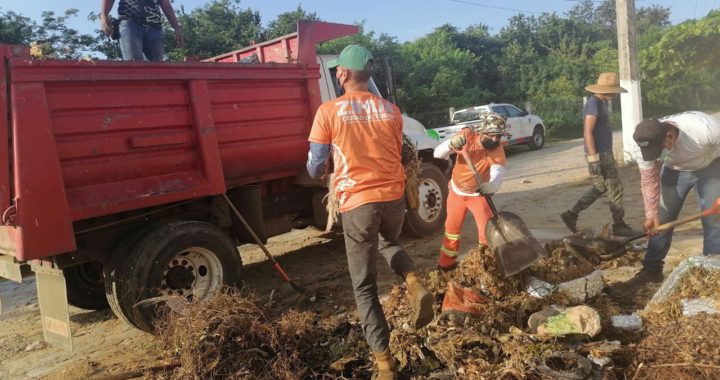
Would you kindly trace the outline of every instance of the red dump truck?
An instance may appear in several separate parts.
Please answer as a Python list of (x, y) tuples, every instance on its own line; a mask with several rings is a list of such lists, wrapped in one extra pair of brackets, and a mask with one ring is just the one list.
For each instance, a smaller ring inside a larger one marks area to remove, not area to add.
[[(322, 183), (309, 179), (304, 168), (308, 147), (307, 138), (316, 109), (322, 102), (339, 96), (334, 74), (325, 64), (333, 57), (316, 55), (315, 44), (358, 32), (355, 26), (315, 22), (300, 22), (296, 33), (198, 63), (32, 60), (27, 47), (0, 45), (0, 142), (0, 183), (0, 277), (22, 282), (21, 265), (28, 264), (35, 273), (44, 332), (48, 342), (72, 348), (68, 303), (84, 309), (102, 309), (109, 305), (118, 317), (141, 329), (151, 331), (155, 315), (154, 308), (137, 308), (138, 302), (152, 297), (170, 295), (198, 301), (225, 285), (237, 285), (242, 277), (242, 264), (237, 245), (255, 242), (229, 209), (221, 194), (227, 194), (262, 240), (308, 225), (324, 226), (327, 217), (322, 202), (327, 190)], [(415, 235), (428, 235), (440, 231), (444, 217), (445, 178), (446, 162), (432, 159), (432, 148), (438, 143), (426, 137), (424, 127), (414, 119), (405, 118), (405, 133), (417, 144), (422, 163), (421, 208), (408, 214), (405, 230)]]

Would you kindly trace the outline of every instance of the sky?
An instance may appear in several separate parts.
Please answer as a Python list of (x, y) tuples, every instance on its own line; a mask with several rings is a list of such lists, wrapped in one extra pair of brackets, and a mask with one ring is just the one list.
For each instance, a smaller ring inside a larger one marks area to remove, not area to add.
[[(348, 1), (326, 0), (242, 0), (241, 6), (259, 11), (264, 25), (275, 18), (279, 13), (294, 10), (299, 3), (306, 12), (316, 12), (319, 17), (326, 21), (342, 23), (366, 22), (367, 29), (397, 37), (400, 42), (412, 40), (431, 32), (435, 27), (448, 23), (461, 29), (470, 25), (481, 23), (489, 26), (492, 33), (498, 33), (512, 15), (520, 13), (530, 15), (545, 12), (555, 12), (563, 14), (576, 4), (576, 0), (364, 0)], [(78, 16), (70, 21), (70, 26), (84, 33), (91, 33), (98, 26), (85, 19), (90, 12), (99, 10), (100, 0), (0, 0), (0, 11), (13, 11), (36, 20), (40, 20), (41, 12), (47, 10), (62, 12), (68, 8), (76, 8), (80, 11)], [(636, 0), (636, 7), (656, 4), (671, 8), (671, 22), (678, 23), (688, 19), (703, 17), (711, 10), (720, 7), (720, 0)], [(209, 0), (174, 0), (173, 4), (176, 9), (182, 6), (188, 11), (206, 4)], [(116, 15), (117, 1), (112, 13)]]

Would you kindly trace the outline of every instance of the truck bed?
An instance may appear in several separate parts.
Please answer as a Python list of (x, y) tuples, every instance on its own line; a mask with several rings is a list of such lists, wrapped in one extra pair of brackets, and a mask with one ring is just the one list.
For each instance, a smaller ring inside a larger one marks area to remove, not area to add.
[(312, 27), (301, 30), (296, 43), (313, 61), (249, 64), (210, 62), (170, 63), (166, 62), (44, 61), (31, 59), (25, 50), (0, 45), (0, 53), (5, 64), (0, 71), (0, 82), (8, 82), (0, 90), (0, 104), (9, 104), (9, 123), (0, 123), (0, 138), (11, 141), (7, 149), (0, 149), (0, 208), (3, 212), (3, 224), (0, 228), (0, 253), (16, 256), (20, 260), (30, 260), (75, 250), (73, 222), (136, 209), (223, 193), (229, 187), (296, 175), (303, 169), (307, 151), (307, 138), (315, 111), (320, 103), (318, 83), (319, 68), (315, 61), (314, 44), (326, 37), (334, 38), (347, 32), (320, 24), (327, 33), (313, 33)]

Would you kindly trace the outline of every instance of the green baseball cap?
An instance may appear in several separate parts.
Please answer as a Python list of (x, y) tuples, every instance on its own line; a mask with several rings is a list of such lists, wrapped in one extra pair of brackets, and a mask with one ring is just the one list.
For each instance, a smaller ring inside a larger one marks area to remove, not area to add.
[(367, 63), (373, 59), (371, 52), (366, 48), (362, 46), (353, 44), (345, 47), (340, 54), (337, 59), (332, 60), (327, 64), (331, 68), (339, 66), (352, 70), (367, 70)]

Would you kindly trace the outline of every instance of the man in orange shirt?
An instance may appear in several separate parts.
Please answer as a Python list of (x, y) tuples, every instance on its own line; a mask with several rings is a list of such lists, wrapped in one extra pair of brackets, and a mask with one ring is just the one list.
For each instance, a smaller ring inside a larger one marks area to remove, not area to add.
[[(445, 234), (440, 250), (438, 268), (445, 271), (454, 270), (457, 265), (456, 259), (459, 252), (461, 230), (468, 208), (473, 215), (478, 229), (478, 242), (487, 245), (485, 234), (485, 225), (492, 215), (489, 205), (484, 197), (491, 195), (499, 190), (504, 178), (506, 159), (504, 150), (500, 144), (501, 139), (505, 132), (505, 118), (499, 114), (486, 112), (481, 115), (481, 119), (476, 126), (464, 128), (457, 134), (435, 148), (434, 157), (446, 159), (453, 153), (459, 152), (449, 185), (449, 191), (447, 203), (447, 216), (445, 224)], [(480, 185), (460, 154), (465, 154), (474, 165), (484, 182)]]
[(396, 106), (368, 91), (372, 55), (367, 49), (358, 45), (348, 45), (329, 66), (337, 68), (336, 77), (346, 93), (340, 97), (322, 104), (317, 111), (309, 137), (310, 145), (307, 167), (312, 178), (322, 175), (324, 163), (331, 150), (334, 162), (334, 188), (337, 194), (344, 232), (348, 266), (365, 337), (375, 356), (378, 367), (377, 379), (396, 379), (396, 373), (389, 347), (389, 328), (379, 301), (377, 289), (376, 257), (380, 253), (396, 274), (403, 277), (406, 283), (413, 312), (412, 323), (414, 328), (419, 329), (431, 322), (434, 316), (432, 294), (420, 283), (413, 260), (398, 243), (406, 208), (404, 198), (405, 175), (401, 159), (402, 133), (403, 125), (401, 113)]

